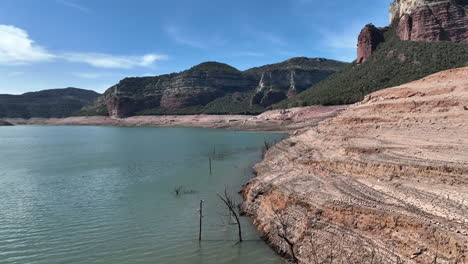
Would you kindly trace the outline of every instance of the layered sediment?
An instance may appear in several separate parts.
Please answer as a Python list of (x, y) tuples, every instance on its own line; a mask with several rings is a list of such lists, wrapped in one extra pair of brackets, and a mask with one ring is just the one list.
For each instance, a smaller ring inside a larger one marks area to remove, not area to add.
[(408, 84), (375, 92), (367, 96), (364, 101), (351, 107), (334, 118), (327, 120), (297, 136), (293, 136), (272, 148), (267, 152), (263, 161), (255, 166), (257, 177), (244, 186), (242, 193), (245, 200), (242, 206), (244, 213), (250, 216), (267, 241), (280, 253), (301, 263), (407, 263), (466, 263), (468, 251), (468, 77), (468, 68), (459, 68), (438, 73)]
[(294, 132), (314, 125), (326, 119), (333, 117), (350, 106), (345, 105), (339, 106), (313, 106), (287, 109), (285, 110), (271, 110), (256, 116), (240, 115), (175, 115), (153, 116), (136, 116), (124, 118), (114, 118), (106, 116), (94, 116), (59, 118), (33, 118), (29, 119), (13, 118), (7, 118), (3, 121), (17, 125), (80, 125), (103, 126), (127, 126), (182, 127), (218, 128), (257, 131)]

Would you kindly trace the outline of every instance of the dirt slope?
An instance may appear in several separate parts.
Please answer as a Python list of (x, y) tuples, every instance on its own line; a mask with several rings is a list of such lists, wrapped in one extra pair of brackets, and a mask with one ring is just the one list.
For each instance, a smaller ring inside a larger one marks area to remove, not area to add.
[(243, 210), (254, 219), (255, 224), (265, 233), (266, 240), (281, 253), (305, 263), (349, 263), (466, 263), (468, 251), (468, 67), (438, 73), (417, 81), (371, 94), (361, 103), (353, 106), (336, 117), (326, 121), (300, 135), (289, 138), (268, 151), (264, 160), (256, 165), (257, 177), (244, 187), (243, 194), (245, 199)]

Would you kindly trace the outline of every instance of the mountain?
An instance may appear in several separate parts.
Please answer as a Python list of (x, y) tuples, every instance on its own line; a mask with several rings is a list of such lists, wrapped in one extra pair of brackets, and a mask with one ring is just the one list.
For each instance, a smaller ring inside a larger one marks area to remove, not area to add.
[(93, 91), (75, 88), (65, 88), (63, 89), (53, 89), (36, 92), (31, 92), (19, 95), (0, 94), (0, 118), (28, 118), (37, 117), (50, 118), (54, 117), (58, 118), (71, 116), (76, 112), (80, 110), (83, 106), (92, 102), (98, 98), (100, 94)]
[(110, 88), (95, 102), (83, 108), (80, 114), (85, 115), (108, 115), (116, 117), (123, 117), (135, 115), (190, 114), (252, 114), (262, 112), (268, 106), (304, 90), (319, 82), (343, 67), (346, 63), (331, 60), (315, 58), (295, 58), (284, 62), (251, 69), (244, 71), (240, 71), (226, 64), (215, 62), (206, 62), (195, 66), (183, 72), (151, 77), (126, 78)]
[(265, 107), (297, 94), (308, 89), (325, 78), (339, 70), (343, 67), (343, 63), (337, 61), (320, 58), (311, 59), (301, 57), (288, 60), (283, 62), (250, 69), (244, 73), (255, 76), (259, 81), (251, 101), (252, 104), (259, 104)]
[(384, 28), (378, 28), (370, 24), (363, 29), (358, 38), (358, 56), (357, 60), (323, 81), (313, 88), (272, 106), (272, 108), (285, 108), (315, 104), (329, 105), (354, 103), (363, 99), (365, 95), (375, 91), (409, 82), (440, 71), (468, 65), (468, 13), (464, 7), (468, 0), (448, 1), (408, 0), (397, 0), (392, 4), (390, 12), (391, 25)]

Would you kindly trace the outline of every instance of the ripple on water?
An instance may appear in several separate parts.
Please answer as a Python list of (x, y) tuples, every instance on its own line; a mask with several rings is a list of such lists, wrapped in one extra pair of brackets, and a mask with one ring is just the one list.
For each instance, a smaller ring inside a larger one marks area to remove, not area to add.
[[(235, 193), (245, 181), (250, 167), (261, 156), (260, 151), (265, 139), (277, 140), (283, 135), (214, 130), (190, 129), (83, 127), (18, 127), (0, 131), (0, 160), (9, 160), (0, 164), (0, 189), (2, 193), (0, 204), (0, 263), (56, 264), (60, 263), (133, 264), (165, 263), (178, 264), (195, 263), (220, 264), (243, 263), (283, 263), (259, 238), (253, 227), (244, 219), (244, 236), (247, 241), (237, 245), (236, 230), (223, 226), (222, 216), (225, 210), (216, 197), (216, 191), (222, 191), (227, 184)], [(198, 202), (201, 198), (205, 200), (204, 239), (201, 243), (197, 240), (198, 224)], [(197, 191), (194, 195), (175, 197), (171, 192), (178, 184)], [(213, 162), (213, 176), (208, 173), (208, 153), (212, 153), (214, 146), (217, 152)]]

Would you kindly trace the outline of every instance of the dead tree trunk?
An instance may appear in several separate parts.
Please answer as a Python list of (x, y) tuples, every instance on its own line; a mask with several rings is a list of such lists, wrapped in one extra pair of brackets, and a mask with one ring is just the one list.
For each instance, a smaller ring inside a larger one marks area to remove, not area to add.
[(203, 200), (200, 200), (199, 217), (199, 241), (201, 241), (202, 237), (202, 226), (203, 210)]
[(234, 217), (236, 221), (236, 223), (238, 227), (238, 232), (239, 242), (242, 242), (242, 233), (240, 219), (239, 214), (237, 210), (237, 205), (234, 201), (234, 200), (228, 193), (226, 188), (223, 195), (220, 195), (218, 192), (217, 194), (220, 199), (221, 199), (228, 209), (228, 210)]

